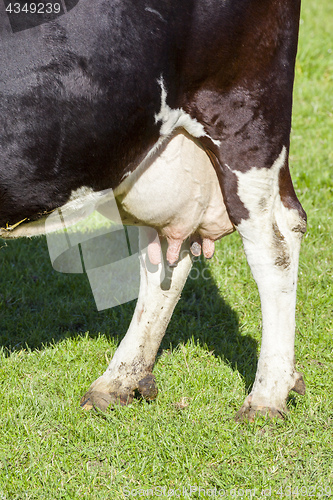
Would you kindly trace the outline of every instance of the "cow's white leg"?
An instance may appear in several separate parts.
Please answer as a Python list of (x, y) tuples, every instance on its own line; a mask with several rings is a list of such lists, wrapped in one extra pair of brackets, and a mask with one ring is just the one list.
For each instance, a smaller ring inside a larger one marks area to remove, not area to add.
[(108, 367), (104, 374), (95, 381), (81, 401), (81, 405), (86, 409), (96, 406), (103, 410), (113, 403), (126, 404), (132, 400), (137, 389), (145, 399), (154, 399), (158, 393), (152, 370), (157, 352), (174, 309), (179, 299), (182, 290), (192, 265), (189, 249), (189, 243), (184, 243), (177, 267), (169, 268), (166, 264), (166, 242), (162, 242), (162, 252), (165, 272), (165, 276), (161, 285), (162, 264), (153, 265), (149, 262), (147, 249), (149, 230), (140, 227), (140, 287), (139, 296), (133, 317), (125, 337), (121, 342)]
[(254, 384), (252, 390), (238, 414), (239, 419), (245, 417), (252, 420), (256, 413), (266, 413), (272, 416), (281, 416), (286, 410), (286, 400), (291, 388), (304, 395), (305, 387), (301, 374), (295, 372), (294, 357), (295, 309), (298, 261), (301, 239), (306, 227), (306, 222), (300, 210), (288, 207), (288, 203), (283, 203), (279, 186), (279, 177), (281, 168), (286, 168), (286, 151), (284, 147), (279, 157), (270, 169), (252, 169), (245, 173), (236, 173), (238, 180), (238, 195), (249, 212), (249, 217), (238, 225), (238, 230), (241, 234), (248, 262), (259, 289), (261, 299), (263, 331), (261, 350)]

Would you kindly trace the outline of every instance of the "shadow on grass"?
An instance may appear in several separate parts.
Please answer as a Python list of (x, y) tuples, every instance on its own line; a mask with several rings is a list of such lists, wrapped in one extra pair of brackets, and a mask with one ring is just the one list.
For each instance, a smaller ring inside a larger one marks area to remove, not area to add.
[[(32, 240), (22, 240), (10, 241), (0, 246), (2, 266), (2, 279), (0, 285), (0, 344), (6, 355), (25, 348), (38, 350), (67, 338), (74, 338), (89, 333), (90, 337), (95, 338), (101, 334), (120, 341), (125, 334), (131, 319), (135, 306), (135, 301), (104, 311), (97, 311), (86, 275), (69, 275), (58, 273), (51, 268), (46, 242), (44, 238), (36, 238)], [(241, 335), (237, 313), (225, 302), (212, 277), (205, 261), (200, 260), (195, 265), (196, 271), (192, 272), (171, 320), (160, 350), (174, 348), (191, 339), (227, 363), (243, 377), (247, 388), (251, 387), (254, 380), (257, 362), (257, 342), (249, 336)]]
[(244, 380), (246, 388), (251, 388), (255, 377), (257, 362), (257, 353), (258, 345), (257, 341), (248, 335), (242, 335), (239, 328), (239, 320), (238, 315), (224, 299), (211, 274), (207, 262), (201, 258), (194, 266), (185, 286), (180, 300), (171, 319), (167, 332), (161, 344), (161, 349), (175, 348), (180, 344), (191, 340), (211, 352), (240, 373)]

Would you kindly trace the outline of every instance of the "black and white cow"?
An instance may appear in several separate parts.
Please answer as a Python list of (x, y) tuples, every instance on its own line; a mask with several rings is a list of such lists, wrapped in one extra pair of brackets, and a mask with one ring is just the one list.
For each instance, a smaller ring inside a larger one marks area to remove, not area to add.
[[(130, 327), (104, 374), (96, 380), (82, 400), (82, 407), (104, 409), (118, 401), (124, 404), (131, 401), (136, 389), (147, 399), (154, 399), (158, 391), (152, 371), (156, 354), (191, 267), (191, 253), (212, 257), (216, 240), (236, 229), (241, 235), (248, 261), (260, 292), (263, 321), (262, 346), (254, 385), (238, 415), (252, 419), (257, 412), (280, 416), (286, 409), (286, 399), (291, 389), (304, 395), (305, 385), (294, 364), (295, 305), (298, 259), (301, 239), (306, 227), (306, 216), (294, 192), (288, 166), (294, 67), (297, 46), (300, 0), (103, 0), (49, 1), (39, 13), (34, 11), (31, 2), (3, 0), (0, 4), (0, 228), (0, 236), (6, 238), (40, 234), (43, 230), (43, 217), (80, 194), (113, 189), (124, 223), (148, 226), (158, 230), (160, 241), (143, 229), (140, 236), (142, 250), (140, 294)], [(169, 264), (167, 283), (160, 283), (161, 260)]]

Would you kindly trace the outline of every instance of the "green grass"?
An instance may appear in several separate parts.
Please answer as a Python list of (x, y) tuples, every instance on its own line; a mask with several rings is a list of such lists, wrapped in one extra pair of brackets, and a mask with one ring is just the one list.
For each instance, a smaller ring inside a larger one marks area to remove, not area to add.
[[(333, 459), (332, 266), (333, 116), (333, 44), (332, 31), (333, 5), (330, 0), (319, 2), (304, 2), (296, 77), (291, 156), (292, 174), (297, 193), (308, 214), (308, 230), (302, 245), (298, 293), (296, 354), (298, 367), (305, 375), (308, 393), (303, 397), (294, 394), (289, 401), (290, 412), (285, 422), (257, 419), (254, 424), (236, 424), (234, 417), (254, 379), (260, 340), (261, 317), (258, 293), (246, 263), (239, 237), (236, 233), (222, 240), (211, 264), (199, 262), (197, 266), (209, 279), (189, 280), (170, 324), (154, 369), (160, 388), (158, 399), (150, 404), (138, 401), (125, 408), (118, 408), (104, 416), (80, 411), (79, 400), (92, 381), (102, 373), (128, 326), (135, 303), (97, 313), (86, 276), (59, 274), (51, 269), (45, 239), (25, 240), (4, 243), (1, 250), (0, 325), (1, 360), (0, 471), (0, 499), (99, 499), (148, 498), (143, 493), (127, 497), (126, 491), (159, 487), (167, 488), (160, 498), (172, 498), (172, 489), (202, 487), (208, 495), (194, 491), (190, 497), (180, 490), (178, 498), (209, 498), (208, 489), (226, 490), (225, 498), (262, 498), (262, 488), (272, 498), (317, 498), (329, 487), (333, 493)], [(154, 499), (161, 490), (154, 490)]]

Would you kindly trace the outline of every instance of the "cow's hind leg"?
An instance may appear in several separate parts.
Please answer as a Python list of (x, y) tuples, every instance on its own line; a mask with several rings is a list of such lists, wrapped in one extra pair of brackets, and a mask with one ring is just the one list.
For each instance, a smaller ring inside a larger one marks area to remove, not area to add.
[(305, 385), (301, 374), (296, 372), (294, 362), (295, 311), (298, 262), (301, 239), (306, 227), (306, 219), (305, 214), (297, 199), (292, 186), (287, 163), (287, 153), (284, 147), (281, 153), (271, 168), (258, 169), (253, 168), (244, 173), (236, 172), (238, 184), (238, 195), (248, 212), (248, 216), (237, 225), (242, 238), (248, 262), (259, 289), (262, 309), (262, 323), (263, 332), (261, 350), (254, 385), (238, 414), (238, 418), (252, 420), (257, 413), (272, 416), (282, 416), (286, 409), (286, 400), (291, 389), (304, 395)]
[(127, 404), (132, 401), (136, 391), (147, 400), (153, 400), (157, 394), (156, 382), (152, 370), (157, 352), (176, 304), (179, 298), (192, 264), (190, 254), (185, 243), (177, 267), (169, 268), (166, 264), (166, 244), (162, 243), (162, 251), (164, 262), (165, 276), (161, 284), (162, 265), (156, 266), (150, 264), (147, 253), (148, 235), (147, 229), (140, 228), (140, 287), (139, 296), (134, 314), (130, 325), (125, 337), (121, 342), (105, 373), (94, 382), (81, 401), (81, 405), (86, 409), (97, 407), (104, 410), (111, 404)]

